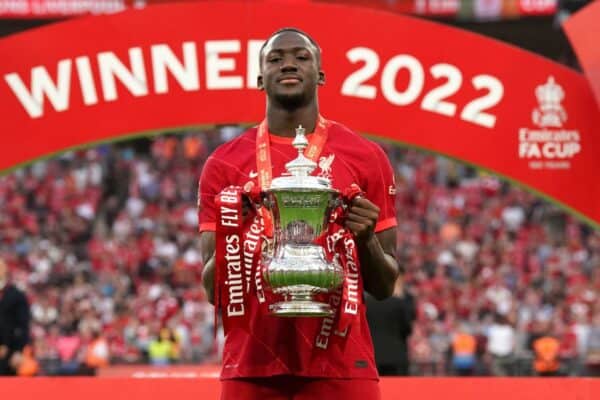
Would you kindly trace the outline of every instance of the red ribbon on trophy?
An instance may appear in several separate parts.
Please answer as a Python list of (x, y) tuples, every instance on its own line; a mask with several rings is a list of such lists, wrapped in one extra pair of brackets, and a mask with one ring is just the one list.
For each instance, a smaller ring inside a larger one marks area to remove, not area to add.
[[(328, 302), (335, 310), (335, 316), (324, 318), (323, 324), (332, 324), (334, 328), (334, 335), (345, 339), (352, 323), (358, 315), (359, 309), (362, 302), (362, 293), (363, 285), (357, 249), (353, 234), (343, 224), (347, 209), (353, 199), (363, 193), (357, 185), (353, 185), (343, 191), (341, 204), (331, 212), (327, 233), (317, 239), (317, 243), (323, 246), (328, 261), (334, 260), (340, 264), (344, 272), (344, 279), (340, 288), (335, 292), (329, 294)], [(325, 349), (328, 347), (320, 345), (317, 337), (316, 347)]]
[[(250, 230), (249, 224), (253, 219), (244, 216), (244, 209), (242, 189), (231, 185), (214, 198), (217, 209), (216, 240), (216, 250), (215, 254), (216, 260), (214, 300), (215, 308), (215, 319), (220, 307), (222, 314), (223, 324), (225, 332), (235, 327), (247, 328), (249, 319), (248, 300), (252, 285), (252, 278), (257, 267), (258, 258), (256, 254), (260, 251), (261, 239), (259, 234), (253, 251), (247, 251), (245, 236)], [(246, 261), (250, 261), (248, 266)]]

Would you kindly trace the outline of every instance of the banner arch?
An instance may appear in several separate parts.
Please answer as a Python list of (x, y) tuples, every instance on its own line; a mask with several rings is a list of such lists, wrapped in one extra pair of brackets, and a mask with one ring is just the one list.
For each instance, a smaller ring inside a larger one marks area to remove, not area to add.
[(135, 133), (195, 125), (260, 122), (264, 115), (264, 95), (256, 89), (257, 55), (263, 40), (282, 26), (295, 26), (308, 32), (322, 46), (327, 83), (319, 92), (322, 114), (360, 131), (385, 139), (439, 153), (494, 172), (530, 188), (597, 226), (600, 222), (600, 181), (593, 176), (600, 171), (600, 118), (588, 84), (581, 75), (565, 67), (509, 45), (463, 31), (414, 18), (356, 7), (310, 3), (281, 5), (274, 2), (205, 2), (159, 5), (112, 15), (76, 19), (0, 39), (0, 107), (3, 116), (0, 126), (6, 140), (0, 152), (0, 170), (12, 168), (66, 148), (121, 138)]

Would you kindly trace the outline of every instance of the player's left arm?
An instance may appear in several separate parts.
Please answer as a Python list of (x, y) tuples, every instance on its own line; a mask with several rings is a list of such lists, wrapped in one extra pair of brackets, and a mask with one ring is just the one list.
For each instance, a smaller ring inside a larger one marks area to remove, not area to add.
[(385, 299), (393, 293), (394, 284), (400, 271), (395, 257), (396, 235), (396, 226), (375, 233), (375, 227), (379, 218), (380, 208), (364, 197), (359, 197), (354, 199), (346, 218), (345, 224), (355, 235), (365, 290), (379, 300)]
[(355, 235), (365, 290), (380, 300), (390, 296), (393, 291), (395, 282), (399, 273), (399, 267), (396, 258), (396, 242), (397, 232), (396, 228), (395, 193), (394, 173), (386, 154), (379, 146), (373, 145), (373, 157), (369, 159), (369, 164), (365, 166), (363, 188), (365, 195), (354, 199), (349, 210), (345, 224)]

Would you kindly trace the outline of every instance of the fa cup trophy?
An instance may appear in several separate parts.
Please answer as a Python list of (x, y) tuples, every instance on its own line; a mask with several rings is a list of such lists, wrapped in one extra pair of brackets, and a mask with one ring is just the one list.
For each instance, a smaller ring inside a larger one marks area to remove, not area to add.
[(271, 315), (286, 317), (319, 317), (332, 315), (334, 311), (330, 305), (316, 300), (317, 294), (334, 291), (341, 285), (344, 278), (343, 269), (337, 260), (328, 261), (323, 247), (314, 241), (327, 232), (331, 212), (341, 201), (340, 192), (332, 187), (329, 179), (309, 175), (318, 166), (315, 162), (305, 157), (303, 153), (308, 144), (303, 127), (296, 128), (296, 136), (292, 144), (298, 151), (298, 157), (285, 165), (288, 172), (272, 180), (271, 186), (265, 189), (266, 196), (265, 205), (270, 209), (273, 219), (274, 233), (272, 250), (263, 253), (263, 277), (274, 293), (283, 294), (283, 301), (270, 305)]

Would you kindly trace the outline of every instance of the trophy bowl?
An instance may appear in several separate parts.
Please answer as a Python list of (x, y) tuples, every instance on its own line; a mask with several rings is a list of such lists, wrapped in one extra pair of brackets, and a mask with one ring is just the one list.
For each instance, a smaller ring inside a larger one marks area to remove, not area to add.
[(331, 316), (334, 311), (329, 304), (316, 300), (318, 294), (332, 292), (340, 286), (344, 277), (343, 269), (336, 259), (328, 262), (324, 248), (315, 240), (327, 232), (331, 212), (340, 202), (340, 193), (331, 187), (331, 182), (327, 178), (309, 176), (310, 172), (316, 167), (316, 163), (305, 157), (302, 152), (307, 143), (302, 128), (298, 128), (296, 137), (293, 144), (299, 151), (299, 157), (285, 165), (289, 173), (274, 179), (266, 191), (265, 205), (271, 212), (273, 219), (273, 245), (270, 251), (263, 253), (263, 274), (265, 281), (274, 293), (283, 294), (283, 301), (270, 305), (270, 313), (275, 316), (290, 317), (310, 316), (314, 317)]

